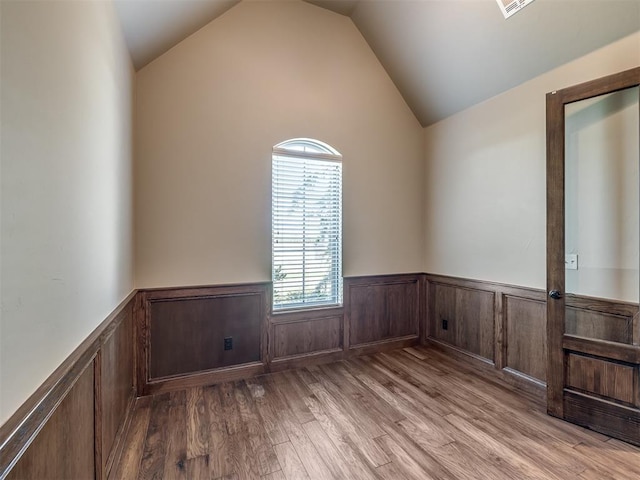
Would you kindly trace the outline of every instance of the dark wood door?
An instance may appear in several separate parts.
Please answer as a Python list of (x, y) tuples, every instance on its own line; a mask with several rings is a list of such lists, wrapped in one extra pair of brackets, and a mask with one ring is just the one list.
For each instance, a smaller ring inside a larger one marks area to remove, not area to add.
[[(638, 190), (638, 144), (640, 137), (638, 97), (639, 67), (627, 71), (547, 94), (547, 292), (547, 331), (548, 353), (547, 376), (547, 408), (549, 414), (636, 444), (640, 444), (640, 331), (638, 315)], [(635, 136), (630, 151), (624, 154), (626, 167), (616, 164), (616, 155), (596, 152), (602, 144), (620, 145), (621, 139), (609, 137), (620, 129)], [(605, 128), (595, 135), (591, 130), (600, 118), (620, 122), (631, 111), (632, 127)], [(625, 213), (618, 216), (600, 197), (607, 190), (615, 200), (611, 207), (622, 208)], [(583, 174), (589, 162), (597, 165), (595, 173)], [(578, 244), (586, 259), (584, 267), (580, 267), (581, 259), (577, 251)], [(601, 225), (585, 227), (586, 219), (590, 222), (601, 221)], [(585, 160), (572, 152), (577, 146)], [(631, 211), (626, 203), (629, 198), (634, 199)], [(588, 213), (582, 217), (576, 214), (581, 209)], [(632, 247), (636, 253), (629, 255), (625, 251)], [(619, 241), (607, 247), (612, 238)]]

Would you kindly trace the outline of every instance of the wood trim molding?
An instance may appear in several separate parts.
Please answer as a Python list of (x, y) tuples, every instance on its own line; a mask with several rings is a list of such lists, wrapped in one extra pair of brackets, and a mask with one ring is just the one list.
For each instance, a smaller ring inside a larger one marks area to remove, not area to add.
[[(4, 479), (28, 448), (62, 402), (88, 367), (95, 368), (91, 365), (99, 354), (100, 349), (124, 319), (127, 311), (137, 292), (133, 290), (116, 308), (63, 362), (0, 428), (0, 479)], [(100, 447), (99, 442), (96, 447)]]
[(497, 292), (494, 297), (494, 336), (495, 340), (494, 351), (494, 364), (496, 369), (502, 369), (506, 367), (507, 345), (505, 322), (504, 320), (505, 315), (504, 308), (506, 294), (499, 292)]
[(93, 364), (93, 377), (94, 385), (93, 390), (94, 412), (94, 467), (96, 480), (101, 480), (105, 477), (103, 469), (103, 440), (102, 419), (103, 415), (102, 406), (102, 353), (100, 349), (96, 353)]
[(615, 342), (588, 338), (565, 334), (562, 339), (562, 344), (563, 350), (582, 353), (603, 358), (612, 359), (633, 364), (640, 364), (640, 347), (635, 345), (626, 345)]
[(219, 368), (185, 375), (181, 375), (170, 378), (148, 382), (145, 389), (145, 396), (186, 389), (191, 387), (204, 386), (250, 378), (267, 372), (265, 365), (261, 362), (250, 363)]
[(502, 283), (442, 275), (438, 274), (431, 274), (424, 274), (427, 281), (431, 283), (436, 283), (458, 287), (500, 293), (511, 296), (540, 301), (546, 301), (546, 295), (543, 290), (529, 287), (525, 287)]
[(297, 323), (323, 319), (331, 317), (340, 316), (344, 314), (344, 307), (340, 306), (340, 307), (319, 308), (311, 310), (299, 310), (274, 313), (270, 314), (270, 321), (271, 325), (278, 325), (292, 323)]
[(419, 335), (409, 335), (403, 337), (386, 339), (368, 343), (355, 345), (350, 347), (349, 352), (350, 356), (370, 355), (371, 354), (399, 348), (406, 348), (419, 344)]
[(445, 351), (452, 354), (458, 358), (466, 358), (471, 361), (471, 359), (475, 362), (484, 364), (491, 367), (495, 366), (494, 362), (486, 358), (458, 347), (437, 339), (433, 338), (429, 338), (427, 341), (427, 345), (438, 347), (440, 350)]
[(640, 84), (640, 67), (636, 67), (613, 75), (610, 75), (556, 91), (549, 94), (559, 95), (563, 104), (570, 103), (617, 91), (636, 86)]
[(612, 315), (616, 315), (628, 317), (632, 317), (638, 314), (638, 304), (634, 304), (630, 302), (626, 302), (614, 300), (580, 296), (573, 294), (566, 294), (565, 299), (566, 306), (586, 310)]
[(322, 351), (282, 357), (271, 360), (269, 367), (269, 372), (275, 372), (292, 369), (305, 367), (311, 365), (317, 365), (325, 363), (329, 363), (343, 360), (345, 357), (342, 348)]

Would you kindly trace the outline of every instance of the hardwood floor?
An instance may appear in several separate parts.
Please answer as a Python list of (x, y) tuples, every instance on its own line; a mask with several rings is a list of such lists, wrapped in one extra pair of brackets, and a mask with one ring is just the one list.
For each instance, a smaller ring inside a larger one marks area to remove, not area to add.
[(142, 398), (137, 403), (123, 454), (114, 470), (116, 479), (288, 479), (522, 479), (636, 479), (640, 477), (640, 449), (547, 416), (542, 403), (491, 376), (480, 376), (474, 367), (429, 348), (415, 347), (332, 364), (260, 376), (254, 379)]

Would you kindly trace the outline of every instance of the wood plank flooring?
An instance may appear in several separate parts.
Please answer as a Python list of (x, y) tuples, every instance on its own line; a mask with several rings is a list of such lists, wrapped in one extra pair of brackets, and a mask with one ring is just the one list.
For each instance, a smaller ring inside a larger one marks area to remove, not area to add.
[(581, 479), (640, 479), (640, 449), (547, 416), (543, 404), (490, 375), (478, 375), (482, 372), (462, 361), (425, 347), (416, 347), (325, 365), (260, 376), (254, 379), (148, 397), (137, 402), (121, 461), (114, 466), (112, 479), (259, 479), (282, 480), (323, 479)]

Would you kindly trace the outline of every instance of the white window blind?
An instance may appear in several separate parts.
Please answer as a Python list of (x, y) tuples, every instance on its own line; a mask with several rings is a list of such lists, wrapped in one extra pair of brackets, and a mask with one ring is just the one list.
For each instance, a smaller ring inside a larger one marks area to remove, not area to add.
[(342, 303), (342, 157), (330, 147), (317, 141), (299, 139), (282, 143), (274, 148), (272, 160), (272, 258), (273, 310), (337, 305)]

